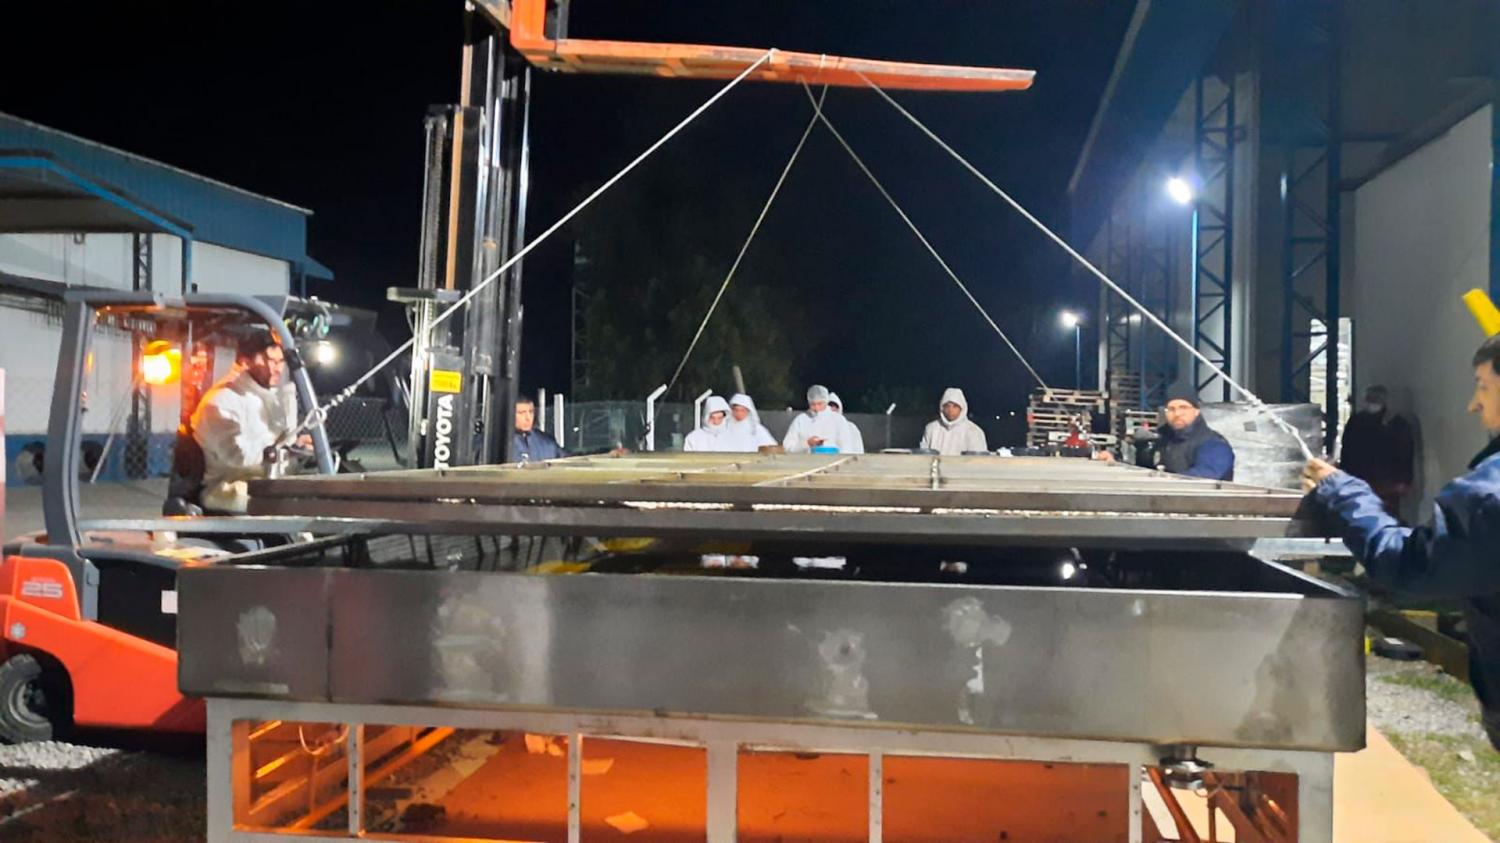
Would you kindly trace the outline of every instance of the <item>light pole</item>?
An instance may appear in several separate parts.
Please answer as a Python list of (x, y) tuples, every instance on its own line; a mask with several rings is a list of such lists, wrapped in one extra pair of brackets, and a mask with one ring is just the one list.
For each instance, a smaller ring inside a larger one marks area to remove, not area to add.
[(1082, 315), (1065, 309), (1060, 315), (1060, 322), (1065, 329), (1072, 329), (1075, 334), (1075, 389), (1081, 389), (1081, 335)]

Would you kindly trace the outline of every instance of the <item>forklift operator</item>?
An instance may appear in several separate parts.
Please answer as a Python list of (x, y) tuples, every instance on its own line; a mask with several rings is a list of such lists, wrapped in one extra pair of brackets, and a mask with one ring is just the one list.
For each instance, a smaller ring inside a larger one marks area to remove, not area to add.
[[(204, 395), (192, 418), (193, 435), (204, 453), (204, 485), (201, 499), (205, 509), (241, 513), (248, 508), (248, 479), (265, 476), (267, 463), (274, 460), (273, 448), (298, 426), (297, 401), (291, 383), (285, 379), (284, 352), (270, 332), (262, 330), (244, 336), (237, 345), (235, 365), (225, 377), (213, 385)], [(310, 448), (311, 439), (304, 434), (295, 444)]]

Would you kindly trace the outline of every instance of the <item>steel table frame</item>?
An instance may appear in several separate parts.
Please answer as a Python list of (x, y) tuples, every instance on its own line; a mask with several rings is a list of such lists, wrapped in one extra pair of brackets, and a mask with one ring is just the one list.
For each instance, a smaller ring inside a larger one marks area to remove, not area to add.
[[(568, 843), (581, 841), (580, 761), (579, 737), (673, 740), (707, 748), (707, 843), (734, 843), (736, 836), (737, 755), (740, 748), (847, 753), (869, 756), (869, 843), (882, 843), (882, 762), (885, 755), (958, 757), (979, 759), (1128, 765), (1134, 769), (1128, 794), (1130, 843), (1142, 841), (1141, 768), (1156, 765), (1166, 748), (1151, 744), (922, 731), (903, 729), (628, 716), (579, 715), (567, 713), (485, 711), (445, 707), (299, 702), (212, 697), (208, 702), (208, 840), (212, 843), (284, 843), (288, 840), (345, 841), (352, 839), (388, 839), (437, 842), (451, 838), (416, 835), (387, 836), (365, 834), (358, 824), (363, 813), (361, 744), (364, 725), (404, 724), (479, 730), (516, 730), (569, 737), (569, 788)], [(235, 721), (273, 719), (350, 724), (348, 833), (344, 834), (290, 834), (233, 829), (232, 725)], [(1332, 843), (1333, 755), (1321, 752), (1204, 747), (1199, 756), (1223, 770), (1294, 773), (1298, 778), (1298, 843)]]

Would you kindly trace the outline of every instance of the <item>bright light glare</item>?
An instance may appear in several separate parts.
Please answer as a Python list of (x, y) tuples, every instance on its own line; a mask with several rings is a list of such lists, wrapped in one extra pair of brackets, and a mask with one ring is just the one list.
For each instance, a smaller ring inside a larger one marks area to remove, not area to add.
[(1071, 580), (1078, 572), (1077, 566), (1072, 562), (1063, 562), (1060, 567), (1059, 571), (1061, 579), (1065, 581)]
[(1076, 313), (1064, 310), (1060, 315), (1060, 321), (1063, 326), (1068, 329), (1076, 328), (1081, 323), (1081, 317)]
[(319, 365), (332, 365), (338, 358), (338, 349), (333, 343), (326, 341), (321, 341), (314, 344), (313, 351), (313, 357), (315, 362)]
[(164, 385), (173, 382), (180, 376), (181, 364), (181, 351), (165, 341), (157, 340), (148, 344), (143, 351), (141, 359), (141, 380), (147, 384), (154, 386)]
[(1166, 183), (1166, 190), (1169, 196), (1178, 204), (1186, 206), (1194, 200), (1194, 192), (1187, 180), (1181, 177), (1175, 176), (1168, 179)]

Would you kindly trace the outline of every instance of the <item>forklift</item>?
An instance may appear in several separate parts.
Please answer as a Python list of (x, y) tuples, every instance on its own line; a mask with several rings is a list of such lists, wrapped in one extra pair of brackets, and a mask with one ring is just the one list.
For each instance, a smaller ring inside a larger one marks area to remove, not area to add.
[[(190, 426), (192, 414), (213, 378), (216, 351), (247, 330), (272, 330), (283, 350), (302, 416), (317, 406), (312, 383), (297, 342), (323, 334), (337, 310), (321, 302), (284, 297), (87, 289), (63, 292), (63, 330), (47, 439), (50, 446), (43, 470), (44, 532), (7, 541), (0, 558), (0, 740), (19, 742), (47, 740), (76, 728), (139, 729), (173, 733), (201, 733), (204, 723), (203, 704), (177, 691), (176, 574), (180, 565), (284, 545), (309, 525), (282, 519), (204, 514), (199, 499), (204, 463)], [(80, 516), (79, 493), (84, 388), (94, 335), (103, 326), (144, 339), (139, 378), (158, 385), (181, 380), (182, 407), (163, 517), (88, 521)], [(277, 451), (277, 462), (306, 461), (319, 473), (334, 474), (340, 463), (316, 414), (310, 427), (313, 450), (304, 456), (288, 445)]]

